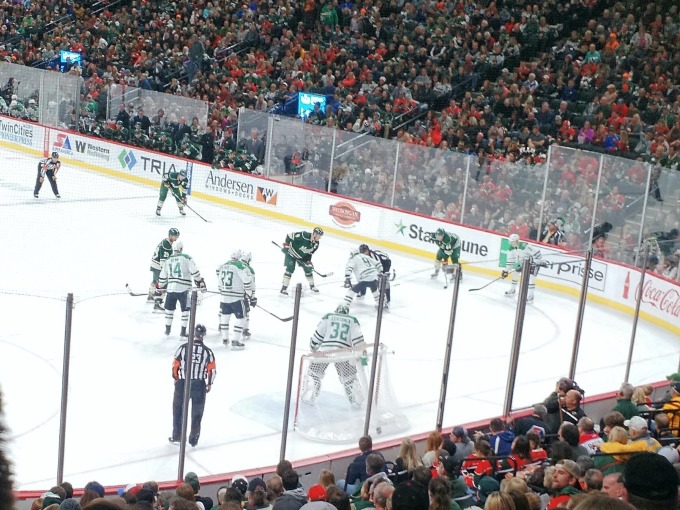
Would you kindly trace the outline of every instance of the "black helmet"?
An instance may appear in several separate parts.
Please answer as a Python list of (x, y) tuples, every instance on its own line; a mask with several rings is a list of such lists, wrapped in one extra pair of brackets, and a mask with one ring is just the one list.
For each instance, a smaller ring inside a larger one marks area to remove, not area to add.
[(59, 153), (57, 151), (53, 151), (51, 154), (51, 157), (54, 158), (59, 158)]
[(359, 247), (359, 252), (361, 253), (365, 253), (370, 251), (368, 245), (366, 244), (361, 244)]
[(203, 338), (205, 336), (206, 332), (207, 331), (205, 326), (201, 324), (197, 324), (195, 327), (195, 334), (194, 332), (195, 337), (199, 338)]

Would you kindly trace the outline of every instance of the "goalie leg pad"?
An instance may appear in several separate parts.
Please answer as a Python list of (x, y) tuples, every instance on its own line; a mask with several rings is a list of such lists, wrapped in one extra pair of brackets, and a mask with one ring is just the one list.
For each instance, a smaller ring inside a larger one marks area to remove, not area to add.
[(303, 382), (302, 395), (302, 402), (309, 404), (313, 404), (320, 392), (321, 387), (321, 383), (328, 365), (324, 363), (311, 363)]
[(335, 363), (335, 368), (341, 383), (352, 406), (356, 408), (360, 407), (364, 400), (364, 395), (357, 374), (357, 370), (355, 366), (346, 361)]

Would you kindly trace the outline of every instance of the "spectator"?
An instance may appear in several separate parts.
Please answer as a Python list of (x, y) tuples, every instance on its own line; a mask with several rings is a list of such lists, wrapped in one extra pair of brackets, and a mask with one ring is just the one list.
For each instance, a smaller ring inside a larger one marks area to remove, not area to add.
[(611, 410), (619, 412), (623, 415), (625, 419), (629, 419), (639, 414), (637, 407), (632, 401), (633, 392), (635, 388), (630, 383), (624, 383), (620, 389), (617, 398), (617, 405)]
[(572, 423), (564, 421), (558, 431), (558, 438), (561, 440), (566, 442), (570, 446), (572, 453), (571, 457), (575, 462), (580, 456), (589, 454), (588, 450), (583, 446), (579, 444), (580, 436), (577, 426)]
[(275, 501), (273, 507), (274, 510), (299, 510), (303, 505), (307, 503), (307, 495), (302, 487), (299, 486), (299, 478), (297, 473), (293, 469), (288, 469), (281, 475), (284, 491)]
[(583, 446), (587, 450), (588, 454), (593, 455), (599, 452), (599, 446), (605, 441), (597, 434), (593, 420), (587, 417), (582, 417), (578, 422), (577, 426), (579, 433), (579, 445)]
[(370, 436), (362, 436), (359, 440), (359, 447), (361, 454), (354, 459), (348, 467), (346, 475), (344, 479), (338, 481), (337, 485), (348, 494), (353, 494), (368, 477), (366, 470), (366, 459), (373, 452), (372, 447), (372, 440)]
[(488, 440), (495, 454), (499, 456), (508, 455), (512, 447), (513, 442), (515, 438), (515, 434), (511, 430), (506, 430), (505, 425), (501, 419), (496, 418), (491, 420), (489, 427), (491, 432), (488, 436)]
[[(672, 510), (677, 507), (678, 495), (678, 474), (675, 468), (662, 456), (651, 453), (643, 453), (633, 457), (626, 465), (623, 478), (627, 496), (627, 501), (637, 508), (653, 508), (661, 510)], [(649, 475), (654, 472), (654, 476)]]
[(622, 473), (612, 473), (603, 477), (602, 487), (601, 491), (611, 498), (620, 499), (626, 499), (626, 490), (624, 486)]
[(454, 460), (460, 463), (471, 454), (472, 454), (474, 446), (467, 433), (466, 429), (461, 426), (454, 426), (449, 436), (449, 440), (456, 446), (454, 455), (453, 453)]
[(411, 478), (413, 471), (418, 467), (423, 465), (422, 461), (416, 451), (416, 446), (412, 439), (406, 438), (402, 440), (399, 456), (395, 461), (395, 465), (397, 473), (400, 473), (396, 480), (401, 481), (402, 476), (406, 479)]
[(551, 431), (545, 421), (547, 410), (545, 406), (541, 404), (535, 404), (532, 409), (532, 413), (530, 416), (514, 420), (513, 431), (516, 436), (521, 435), (526, 435), (529, 433), (536, 433), (542, 438), (551, 433)]
[(581, 473), (579, 466), (573, 460), (563, 460), (555, 466), (555, 470), (553, 476), (551, 489), (555, 493), (546, 508), (549, 510), (565, 505), (574, 494), (578, 494), (580, 490), (578, 483)]
[(670, 401), (665, 402), (662, 409), (665, 411), (669, 419), (668, 427), (674, 431), (673, 433), (677, 436), (680, 428), (680, 381), (672, 380), (670, 384)]
[(443, 439), (439, 431), (433, 431), (428, 435), (425, 447), (425, 451), (422, 457), (422, 463), (424, 466), (429, 468), (433, 466), (439, 454), (439, 451), (442, 447), (443, 443)]

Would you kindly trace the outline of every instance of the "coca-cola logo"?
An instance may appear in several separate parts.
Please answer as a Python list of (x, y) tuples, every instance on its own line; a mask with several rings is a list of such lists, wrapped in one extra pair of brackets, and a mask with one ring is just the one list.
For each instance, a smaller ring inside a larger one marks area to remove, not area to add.
[(673, 288), (664, 289), (655, 286), (653, 280), (649, 279), (644, 284), (642, 294), (642, 302), (647, 304), (673, 317), (680, 317), (680, 292)]

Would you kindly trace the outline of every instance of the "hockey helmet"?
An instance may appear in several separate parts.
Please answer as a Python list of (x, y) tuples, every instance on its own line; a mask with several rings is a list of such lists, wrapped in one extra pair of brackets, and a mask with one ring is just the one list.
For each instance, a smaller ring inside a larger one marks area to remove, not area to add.
[(241, 254), (241, 259), (244, 263), (248, 264), (250, 263), (252, 259), (252, 255), (250, 251), (243, 251)]
[(171, 236), (175, 237), (179, 237), (180, 235), (180, 233), (178, 229), (176, 228), (170, 228), (168, 232), (168, 236), (171, 237)]
[(54, 151), (51, 153), (51, 157), (54, 158), (58, 159), (59, 157), (59, 153), (56, 151)]
[(335, 313), (342, 314), (349, 314), (349, 308), (347, 305), (341, 304), (342, 305), (338, 305), (335, 311)]
[(183, 244), (181, 241), (177, 240), (173, 242), (172, 245), (173, 252), (176, 252), (181, 253), (183, 250)]
[(313, 231), (313, 234), (315, 234), (319, 236), (323, 236), (324, 235), (324, 231), (319, 227), (315, 227)]
[(181, 170), (179, 173), (179, 175), (186, 179), (187, 175), (186, 176), (186, 172), (185, 170)]
[(242, 253), (240, 249), (235, 249), (231, 254), (230, 256), (232, 260), (240, 260), (242, 255)]
[(359, 252), (362, 253), (366, 253), (370, 251), (370, 250), (367, 244), (361, 244), (359, 247)]
[(202, 324), (197, 324), (195, 327), (194, 336), (197, 338), (201, 338), (201, 339), (205, 336), (207, 331), (206, 327)]
[(442, 228), (438, 228), (435, 232), (434, 237), (437, 238), (444, 237), (445, 233), (445, 230)]
[(518, 234), (511, 234), (508, 238), (510, 245), (514, 247), (515, 248), (517, 248), (519, 245), (520, 238)]

